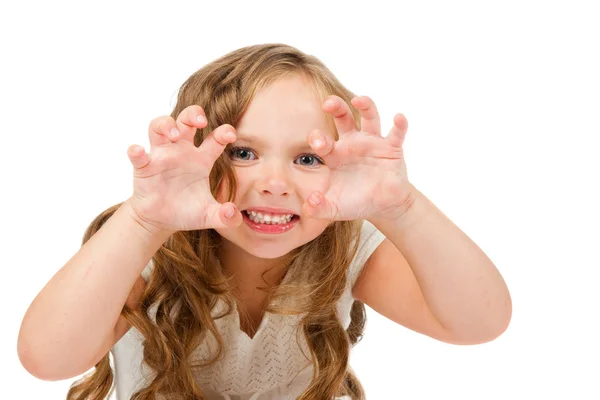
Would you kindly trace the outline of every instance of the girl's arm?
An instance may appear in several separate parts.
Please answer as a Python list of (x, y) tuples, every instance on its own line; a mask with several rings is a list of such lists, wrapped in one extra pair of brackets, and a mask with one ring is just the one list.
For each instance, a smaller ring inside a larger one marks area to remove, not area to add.
[(415, 189), (415, 202), (398, 220), (382, 219), (370, 221), (388, 238), (375, 251), (366, 264), (353, 289), (354, 297), (390, 319), (411, 329), (445, 342), (457, 344), (476, 344), (491, 341), (506, 330), (512, 316), (512, 302), (506, 283), (490, 259), (474, 242), (419, 191)]
[(52, 278), (34, 299), (23, 318), (18, 339), (18, 353), (21, 363), (30, 374), (44, 380), (62, 380), (82, 374), (94, 365), (98, 359), (109, 351), (115, 339), (115, 332), (120, 313), (143, 269), (171, 234), (166, 232), (151, 234), (137, 222), (127, 200)]

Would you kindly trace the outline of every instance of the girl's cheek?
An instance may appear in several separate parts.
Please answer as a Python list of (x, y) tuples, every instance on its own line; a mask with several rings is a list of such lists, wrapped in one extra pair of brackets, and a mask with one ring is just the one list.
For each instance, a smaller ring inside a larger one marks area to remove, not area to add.
[(227, 191), (228, 186), (226, 181), (224, 180), (226, 179), (222, 179), (220, 183), (218, 184), (217, 189), (216, 199), (218, 203), (223, 203), (227, 201), (227, 195), (228, 189)]
[[(234, 203), (238, 204), (239, 199), (241, 194), (246, 190), (244, 182), (248, 179), (234, 170), (236, 187), (237, 193), (234, 193)], [(217, 193), (215, 198), (219, 203), (223, 203), (228, 201), (227, 195), (228, 191), (228, 183), (223, 178), (217, 186)]]
[(312, 175), (303, 177), (303, 187), (305, 191), (310, 192), (306, 194), (308, 195), (314, 191), (318, 191), (322, 193), (325, 193), (329, 187), (331, 177), (329, 172), (325, 173)]
[(216, 199), (219, 203), (223, 203), (224, 198), (225, 194), (225, 186), (223, 181), (220, 182), (218, 186), (217, 191)]

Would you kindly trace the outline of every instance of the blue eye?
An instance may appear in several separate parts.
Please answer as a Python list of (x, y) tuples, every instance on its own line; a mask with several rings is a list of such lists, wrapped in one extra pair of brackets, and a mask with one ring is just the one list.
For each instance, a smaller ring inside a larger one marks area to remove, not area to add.
[(314, 154), (304, 154), (300, 156), (295, 160), (300, 160), (300, 165), (311, 167), (317, 166), (315, 162), (319, 164), (324, 164), (324, 161), (320, 158)]
[[(229, 151), (229, 156), (233, 158), (237, 158), (246, 161), (252, 161), (256, 159), (256, 157), (252, 151), (251, 149), (243, 147), (232, 147)], [(250, 155), (254, 155), (255, 159), (250, 159), (246, 158)]]
[[(252, 149), (245, 147), (231, 147), (227, 152), (231, 159), (237, 159), (243, 161), (253, 161), (257, 159), (257, 157), (254, 153)], [(301, 154), (293, 163), (308, 167), (315, 167), (319, 164), (325, 165), (323, 160), (315, 154)], [(295, 161), (300, 161), (299, 163)]]

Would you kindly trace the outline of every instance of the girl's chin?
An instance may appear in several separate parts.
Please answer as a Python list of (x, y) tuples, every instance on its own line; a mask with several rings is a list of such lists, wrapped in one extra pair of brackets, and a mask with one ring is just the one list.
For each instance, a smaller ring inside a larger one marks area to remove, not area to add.
[(245, 248), (244, 250), (253, 256), (258, 258), (267, 259), (277, 259), (286, 256), (291, 250), (287, 251), (283, 251), (282, 247), (276, 248), (266, 248), (260, 249), (255, 247), (253, 248)]
[(288, 254), (294, 249), (282, 246), (282, 243), (257, 243), (247, 242), (243, 240), (235, 240), (241, 238), (228, 237), (227, 233), (223, 231), (222, 238), (226, 241), (225, 248), (229, 251), (237, 251), (241, 250), (256, 258), (269, 259), (278, 259)]

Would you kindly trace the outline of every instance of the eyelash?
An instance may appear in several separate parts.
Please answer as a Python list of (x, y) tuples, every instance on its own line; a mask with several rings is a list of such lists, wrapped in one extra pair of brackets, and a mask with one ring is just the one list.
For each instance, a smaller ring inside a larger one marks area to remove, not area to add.
[[(247, 147), (231, 147), (228, 151), (229, 156), (233, 158), (238, 151), (246, 151), (250, 152), (254, 154), (253, 150)], [(306, 154), (301, 154), (298, 158), (302, 157), (307, 156), (313, 157), (318, 163), (323, 165), (325, 164), (323, 160), (315, 154), (311, 153), (304, 153)], [(244, 161), (255, 161), (253, 160), (241, 160)], [(310, 165), (307, 167), (312, 167), (316, 165)]]

